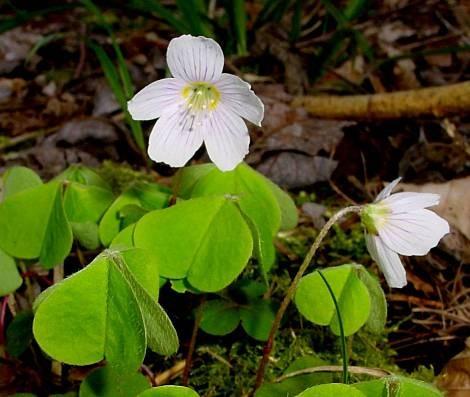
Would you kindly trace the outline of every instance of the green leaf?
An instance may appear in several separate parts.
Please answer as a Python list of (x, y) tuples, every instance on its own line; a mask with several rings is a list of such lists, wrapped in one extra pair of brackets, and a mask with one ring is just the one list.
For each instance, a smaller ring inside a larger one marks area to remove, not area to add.
[(200, 324), (200, 328), (207, 333), (220, 336), (229, 334), (235, 330), (241, 321), (242, 326), (246, 333), (255, 339), (262, 341), (267, 340), (275, 315), (275, 311), (272, 303), (266, 300), (260, 299), (250, 300), (250, 302), (245, 304), (239, 304), (235, 302), (227, 300), (216, 299), (206, 302), (202, 307), (202, 315)]
[(141, 393), (136, 397), (199, 397), (199, 394), (193, 390), (186, 387), (181, 386), (169, 385), (161, 386), (154, 388), (149, 389)]
[(97, 172), (90, 168), (77, 164), (75, 164), (70, 166), (60, 174), (54, 178), (54, 180), (68, 182), (76, 182), (83, 185), (99, 187), (106, 190), (111, 190), (111, 187)]
[(5, 253), (0, 249), (0, 273), (2, 277), (0, 283), (0, 296), (8, 295), (13, 292), (20, 287), (23, 281), (19, 273), (16, 265), (14, 259)]
[(246, 5), (244, 0), (232, 0), (231, 8), (233, 11), (233, 21), (237, 42), (237, 53), (242, 56), (247, 54), (247, 26)]
[(361, 265), (356, 265), (357, 274), (359, 278), (364, 284), (368, 290), (371, 302), (370, 314), (366, 324), (370, 331), (377, 334), (382, 333), (385, 327), (387, 318), (387, 304), (385, 295), (378, 280), (373, 276)]
[(119, 216), (121, 219), (122, 228), (126, 228), (127, 226), (135, 224), (140, 218), (148, 212), (148, 211), (144, 209), (138, 205), (134, 204), (129, 204), (122, 208), (119, 212)]
[[(146, 262), (151, 263), (151, 256), (146, 252), (147, 259), (141, 259), (141, 252), (144, 250), (129, 250), (123, 252), (124, 261), (118, 256), (114, 255), (113, 259), (132, 289), (137, 300), (140, 306), (147, 334), (147, 344), (153, 351), (164, 355), (170, 355), (176, 352), (179, 346), (179, 342), (177, 334), (169, 318), (163, 309), (156, 301), (159, 290), (159, 279), (157, 277), (150, 281), (148, 277), (149, 271), (145, 272), (137, 273), (135, 266), (142, 262)], [(130, 265), (133, 264), (134, 268), (126, 266), (126, 263)], [(135, 256), (138, 251), (139, 255)]]
[(267, 341), (271, 327), (275, 317), (275, 309), (272, 303), (266, 300), (259, 300), (248, 305), (244, 305), (240, 310), (242, 328), (247, 332), (247, 334), (256, 339), (262, 341)]
[(42, 185), (43, 183), (40, 177), (32, 170), (28, 168), (20, 166), (16, 166), (9, 169), (4, 173), (3, 178), (3, 199), (4, 199), (22, 191), (36, 187)]
[(111, 243), (110, 248), (115, 249), (120, 249), (120, 250), (134, 247), (134, 242), (133, 237), (135, 228), (135, 224), (129, 226), (124, 229), (113, 239)]
[(134, 242), (136, 246), (148, 249), (157, 260), (162, 276), (169, 278), (186, 278), (191, 285), (199, 290), (209, 292), (221, 290), (233, 281), (240, 273), (246, 265), (251, 254), (253, 245), (249, 229), (240, 213), (233, 202), (223, 197), (207, 197), (180, 202), (167, 209), (151, 212), (145, 216), (137, 223), (134, 234)]
[[(255, 397), (277, 397), (294, 396), (311, 386), (319, 384), (328, 383), (332, 381), (332, 377), (331, 373), (313, 373), (311, 374), (299, 375), (288, 378), (278, 383), (265, 384), (256, 392)], [(308, 355), (297, 359), (286, 369), (285, 374), (293, 373), (305, 369), (324, 365), (328, 364), (326, 362), (315, 355)]]
[(99, 368), (90, 373), (81, 384), (79, 394), (80, 397), (124, 397), (135, 396), (145, 390), (150, 388), (150, 384), (148, 379), (140, 373), (134, 372), (126, 372), (117, 370), (109, 366), (104, 366), (106, 367)]
[(186, 199), (188, 199), (191, 197), (191, 193), (195, 185), (199, 179), (206, 175), (210, 172), (216, 168), (212, 163), (206, 163), (180, 168), (174, 176), (172, 180), (173, 190), (176, 196)]
[(226, 335), (234, 331), (237, 327), (240, 321), (240, 314), (238, 306), (232, 302), (224, 300), (212, 300), (205, 303), (202, 308), (202, 315), (200, 324), (200, 328), (208, 334), (220, 336)]
[(6, 348), (9, 354), (14, 357), (17, 358), (28, 348), (33, 338), (32, 328), (33, 318), (33, 313), (30, 311), (24, 311), (17, 314), (9, 325), (6, 332)]
[(366, 397), (363, 393), (351, 386), (343, 384), (338, 384), (332, 383), (330, 384), (326, 384), (314, 386), (304, 391), (296, 396), (297, 397), (354, 397)]
[(42, 301), (37, 309), (33, 325), (34, 336), (42, 349), (54, 359), (72, 365), (89, 365), (100, 361), (105, 358), (112, 366), (122, 366), (129, 369), (137, 369), (143, 360), (146, 345), (144, 325), (138, 304), (129, 286), (118, 270), (110, 262), (106, 254), (101, 254), (90, 265), (56, 285), (51, 293)]
[(0, 204), (0, 248), (13, 257), (28, 259), (34, 259), (39, 258), (40, 263), (48, 269), (62, 262), (69, 253), (72, 245), (72, 232), (64, 212), (62, 197), (62, 185), (58, 182), (50, 182), (50, 183), (26, 190), (9, 197)]
[(281, 211), (281, 221), (280, 230), (288, 230), (292, 229), (296, 227), (298, 222), (298, 212), (296, 206), (294, 202), (288, 193), (283, 190), (278, 186), (267, 178), (265, 178), (275, 197), (277, 201)]
[(152, 210), (162, 208), (168, 204), (170, 196), (162, 187), (156, 184), (145, 183), (141, 182), (130, 188), (121, 194), (108, 209), (101, 220), (99, 227), (100, 238), (104, 246), (108, 246), (114, 238), (120, 231), (123, 227), (123, 220), (120, 215), (120, 211), (125, 207), (129, 205), (137, 205), (147, 210)]
[(91, 250), (97, 249), (100, 245), (98, 226), (96, 223), (88, 222), (82, 223), (71, 223), (73, 234), (75, 238), (80, 244), (84, 248)]
[[(158, 291), (158, 271), (151, 257), (144, 250), (132, 249), (119, 253), (115, 251), (106, 251), (100, 255), (87, 267), (45, 291), (39, 296), (33, 326), (34, 335), (41, 348), (49, 355), (55, 359), (71, 365), (86, 365), (98, 362), (105, 358), (111, 366), (123, 369), (137, 369), (143, 360), (147, 339), (150, 347), (158, 352), (174, 351), (176, 334), (166, 315), (156, 302)], [(155, 333), (160, 334), (160, 339), (165, 338), (165, 346), (161, 347), (155, 342)]]
[[(358, 331), (365, 323), (368, 319), (370, 314), (371, 300), (368, 290), (362, 281), (358, 278), (354, 265), (343, 265), (322, 270), (323, 274), (331, 286), (338, 303), (343, 323), (345, 335), (350, 335)], [(332, 300), (327, 288), (317, 271), (302, 278), (298, 285), (295, 297), (295, 303), (301, 314), (313, 323), (321, 325), (329, 325), (335, 334), (339, 336), (339, 325), (333, 300)]]
[(265, 272), (269, 271), (275, 260), (275, 252), (273, 240), (281, 225), (281, 212), (276, 197), (273, 192), (265, 177), (255, 171), (243, 162), (232, 171), (227, 172), (223, 172), (215, 168), (197, 181), (192, 192), (192, 197), (210, 196), (217, 195), (227, 195), (236, 196), (238, 204), (241, 210), (251, 221), (250, 226), (254, 227), (255, 253)]
[(114, 200), (114, 195), (110, 190), (92, 185), (86, 185), (76, 182), (71, 182), (66, 188), (64, 195), (64, 207), (68, 220), (75, 223), (88, 223), (86, 222), (98, 223), (104, 213)]
[(362, 392), (367, 397), (374, 397), (378, 396), (389, 397), (443, 397), (443, 394), (433, 386), (418, 380), (414, 379), (397, 376), (391, 376), (371, 381), (356, 383), (353, 386)]

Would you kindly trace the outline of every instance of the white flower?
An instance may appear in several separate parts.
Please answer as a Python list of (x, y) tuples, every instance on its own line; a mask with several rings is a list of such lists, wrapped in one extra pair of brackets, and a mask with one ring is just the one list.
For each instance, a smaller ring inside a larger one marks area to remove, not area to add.
[(227, 171), (233, 169), (240, 163), (248, 152), (250, 138), (243, 118), (257, 125), (261, 123), (264, 113), (264, 105), (250, 88), (250, 85), (234, 75), (223, 73), (224, 56), (221, 48), (213, 39), (184, 35), (170, 41), (167, 52), (167, 63), (173, 78), (166, 78), (153, 82), (136, 94), (128, 104), (128, 109), (134, 120), (148, 120), (158, 118), (150, 136), (148, 152), (151, 159), (157, 162), (164, 162), (174, 167), (184, 166), (204, 142), (210, 158), (220, 170)]
[(407, 285), (406, 272), (398, 254), (407, 256), (414, 255), (426, 255), (430, 249), (436, 246), (441, 238), (449, 232), (449, 225), (446, 221), (433, 212), (424, 208), (437, 205), (440, 198), (439, 194), (406, 192), (390, 194), (401, 178), (397, 178), (380, 192), (373, 204), (365, 205), (361, 212), (361, 219), (366, 229), (366, 242), (370, 255), (377, 263), (384, 274), (387, 282), (392, 287), (401, 288)]

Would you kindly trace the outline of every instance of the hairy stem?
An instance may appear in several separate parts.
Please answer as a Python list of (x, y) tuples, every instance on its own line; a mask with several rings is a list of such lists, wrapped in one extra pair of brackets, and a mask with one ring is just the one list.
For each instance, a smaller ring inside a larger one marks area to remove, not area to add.
[(297, 272), (287, 291), (285, 296), (277, 312), (270, 331), (267, 341), (263, 350), (263, 355), (260, 361), (256, 377), (254, 392), (262, 385), (266, 369), (273, 346), (275, 336), (278, 330), (284, 314), (292, 299), (298, 284), (303, 275), (307, 269), (320, 245), (326, 235), (333, 225), (346, 214), (354, 212), (356, 213), (360, 211), (361, 207), (359, 206), (350, 206), (339, 211), (328, 220), (317, 236)]

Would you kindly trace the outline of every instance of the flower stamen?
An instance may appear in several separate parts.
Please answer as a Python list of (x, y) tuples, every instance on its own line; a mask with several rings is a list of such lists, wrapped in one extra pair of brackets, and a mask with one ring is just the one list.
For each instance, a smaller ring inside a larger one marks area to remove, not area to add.
[(196, 82), (187, 85), (183, 88), (182, 93), (183, 98), (186, 100), (187, 108), (191, 110), (194, 113), (204, 111), (210, 111), (214, 110), (217, 106), (220, 100), (220, 93), (216, 86), (210, 83), (206, 82)]

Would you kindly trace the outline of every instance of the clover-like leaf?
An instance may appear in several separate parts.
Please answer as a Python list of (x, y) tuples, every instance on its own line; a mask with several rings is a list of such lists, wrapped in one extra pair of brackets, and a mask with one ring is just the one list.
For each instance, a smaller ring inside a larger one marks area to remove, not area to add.
[(28, 168), (20, 166), (15, 166), (10, 168), (4, 173), (3, 178), (3, 199), (4, 199), (22, 191), (42, 185), (43, 183), (40, 177), (32, 170)]
[(359, 278), (364, 284), (368, 290), (371, 302), (370, 314), (366, 324), (369, 330), (379, 335), (384, 330), (387, 317), (387, 304), (385, 295), (377, 278), (372, 275), (361, 265), (356, 265), (356, 271)]
[(391, 397), (442, 397), (443, 395), (440, 391), (431, 385), (418, 380), (399, 376), (388, 376), (380, 379), (357, 383), (352, 386), (359, 390), (367, 397), (374, 397), (378, 396)]
[(182, 386), (168, 385), (164, 385), (166, 386), (161, 386), (153, 388), (146, 390), (136, 397), (199, 397), (199, 394), (193, 390), (189, 388)]
[(241, 210), (249, 219), (248, 223), (252, 230), (255, 243), (255, 253), (262, 265), (264, 270), (268, 271), (275, 261), (275, 251), (273, 243), (273, 238), (280, 228), (281, 222), (281, 212), (276, 197), (266, 179), (243, 162), (232, 171), (228, 172), (223, 172), (216, 168), (213, 169), (198, 180), (191, 192), (191, 197), (196, 197), (216, 195), (232, 195), (238, 198), (237, 202)]
[[(331, 287), (338, 303), (345, 335), (350, 335), (356, 332), (363, 326), (368, 319), (370, 314), (371, 300), (368, 290), (364, 284), (359, 278), (355, 269), (355, 265), (343, 265), (322, 270), (323, 275), (327, 280)], [(321, 325), (330, 325), (332, 330), (336, 335), (340, 334), (338, 319), (334, 303), (327, 287), (318, 272), (314, 272), (302, 278), (298, 285), (295, 297), (295, 303), (301, 314), (313, 323)]]
[(195, 288), (199, 290), (209, 292), (221, 290), (232, 282), (240, 273), (246, 265), (251, 254), (253, 245), (250, 231), (240, 212), (232, 201), (223, 197), (204, 197), (180, 202), (168, 209), (153, 211), (142, 217), (136, 225), (134, 233), (134, 242), (136, 246), (148, 249), (158, 262), (161, 275), (165, 277), (178, 279), (185, 278)]
[(100, 176), (90, 169), (80, 166), (72, 166), (65, 171), (55, 179), (65, 182), (66, 186), (64, 197), (64, 207), (67, 218), (71, 224), (72, 230), (75, 238), (79, 241), (81, 245), (88, 249), (94, 249), (98, 248), (100, 244), (98, 232), (98, 223), (106, 210), (114, 200), (114, 196), (109, 186)]
[(140, 395), (140, 393), (151, 387), (148, 379), (140, 373), (136, 372), (123, 371), (110, 366), (106, 366), (92, 371), (81, 384), (79, 394), (80, 397), (127, 397)]
[(18, 312), (9, 325), (6, 332), (6, 347), (9, 354), (14, 357), (18, 358), (29, 346), (33, 338), (32, 330), (33, 314), (30, 310)]
[(0, 248), (11, 256), (26, 259), (34, 259), (39, 258), (40, 263), (48, 269), (62, 262), (69, 253), (72, 245), (72, 232), (64, 211), (62, 196), (62, 184), (58, 182), (51, 182), (34, 188), (27, 189), (6, 198), (0, 205)]
[(111, 366), (123, 369), (138, 369), (143, 359), (147, 343), (156, 351), (165, 354), (173, 353), (178, 347), (176, 333), (168, 318), (156, 301), (158, 290), (158, 270), (151, 257), (144, 250), (132, 249), (120, 252), (106, 251), (100, 255), (87, 267), (45, 291), (38, 298), (33, 326), (34, 335), (41, 348), (49, 355), (55, 359), (71, 365), (86, 365), (98, 362), (105, 358)]
[(103, 245), (108, 246), (119, 232), (129, 224), (124, 226), (123, 217), (120, 211), (124, 208), (130, 205), (136, 205), (147, 211), (166, 207), (170, 198), (170, 194), (166, 188), (153, 183), (140, 182), (131, 187), (119, 196), (108, 209), (101, 220), (99, 227), (99, 234)]
[(267, 341), (271, 327), (275, 317), (275, 308), (272, 302), (261, 299), (260, 300), (254, 301), (247, 305), (242, 306), (240, 309), (241, 324), (246, 333), (255, 339), (262, 341)]
[(363, 393), (351, 386), (343, 384), (332, 383), (328, 384), (324, 384), (311, 387), (296, 396), (297, 397), (333, 397), (331, 396), (340, 397), (367, 397)]
[(13, 292), (20, 287), (23, 281), (18, 271), (17, 267), (13, 258), (8, 255), (0, 249), (0, 273), (2, 277), (0, 283), (0, 296), (8, 295)]
[(240, 312), (237, 304), (226, 300), (215, 299), (207, 302), (202, 306), (202, 311), (200, 324), (200, 328), (207, 333), (219, 336), (226, 335), (234, 331), (238, 326), (240, 322)]
[(235, 302), (227, 300), (216, 299), (207, 302), (201, 307), (202, 312), (200, 326), (203, 331), (212, 335), (226, 335), (234, 331), (241, 322), (242, 326), (246, 333), (255, 339), (262, 341), (267, 340), (274, 319), (275, 313), (273, 304), (267, 300), (257, 299), (244, 304), (238, 304)]

